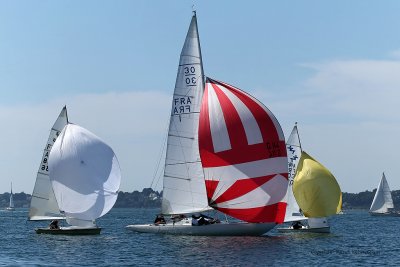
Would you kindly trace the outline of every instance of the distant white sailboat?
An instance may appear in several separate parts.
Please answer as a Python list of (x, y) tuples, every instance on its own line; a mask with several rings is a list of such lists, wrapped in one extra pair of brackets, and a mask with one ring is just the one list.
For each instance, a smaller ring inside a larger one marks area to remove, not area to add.
[(14, 211), (15, 209), (13, 197), (12, 186), (12, 182), (11, 184), (11, 190), (9, 202), (9, 207), (6, 208), (6, 210), (10, 211)]
[(394, 210), (394, 206), (392, 197), (390, 189), (384, 173), (383, 173), (372, 203), (370, 209), (369, 213), (372, 215), (377, 216), (400, 216), (400, 214)]
[[(196, 15), (194, 14), (182, 49), (174, 93), (168, 137), (163, 184), (163, 196), (161, 213), (165, 215), (178, 216), (179, 220), (158, 224), (130, 225), (126, 228), (139, 232), (146, 232), (170, 234), (215, 236), (259, 236), (270, 230), (278, 223), (283, 223), (286, 206), (284, 199), (287, 187), (287, 160), (284, 136), (279, 123), (271, 112), (255, 98), (241, 90), (225, 83), (210, 79), (204, 80), (200, 46), (197, 27)], [(196, 214), (209, 210), (216, 210), (240, 220), (240, 222), (216, 221)], [(207, 223), (199, 226), (198, 222), (205, 218)], [(188, 219), (185, 215), (194, 215)]]

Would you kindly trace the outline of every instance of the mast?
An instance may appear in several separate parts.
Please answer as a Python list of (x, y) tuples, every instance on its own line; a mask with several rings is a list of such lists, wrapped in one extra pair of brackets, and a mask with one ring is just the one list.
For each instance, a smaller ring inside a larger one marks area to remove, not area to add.
[[(200, 40), (199, 34), (198, 27), (197, 19), (196, 10), (193, 10), (193, 17), (194, 17), (196, 21), (196, 25), (197, 41), (199, 49), (199, 54), (201, 62), (202, 62), (202, 56)], [(200, 64), (201, 68), (202, 78), (203, 87), (205, 84), (205, 77), (204, 73), (203, 64)], [(204, 92), (204, 87), (203, 90)]]

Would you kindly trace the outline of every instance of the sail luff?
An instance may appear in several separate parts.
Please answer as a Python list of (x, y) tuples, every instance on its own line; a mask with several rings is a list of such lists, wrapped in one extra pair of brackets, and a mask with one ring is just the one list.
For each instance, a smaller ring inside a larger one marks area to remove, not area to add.
[(199, 50), (199, 56), (201, 63), (200, 65), (201, 69), (201, 75), (203, 87), (203, 92), (204, 90), (205, 78), (203, 65), (202, 62), (202, 56), (201, 45), (199, 33), (197, 21), (196, 11), (193, 11), (193, 15), (196, 19), (196, 29), (197, 43)]
[(46, 144), (44, 150), (40, 165), (39, 166), (33, 191), (31, 199), (30, 208), (28, 218), (30, 220), (42, 220), (63, 219), (64, 217), (60, 212), (58, 206), (51, 184), (49, 176), (48, 167), (48, 160), (51, 149), (63, 128), (68, 122), (67, 110), (66, 106), (64, 106), (55, 122), (52, 127)]
[(204, 175), (201, 164), (198, 148), (198, 126), (200, 107), (204, 89), (204, 78), (196, 14), (194, 12), (185, 40), (180, 57), (171, 110), (170, 124), (168, 133), (166, 157), (164, 170), (163, 187), (162, 214), (176, 214), (197, 212), (209, 209), (207, 201), (204, 179)]

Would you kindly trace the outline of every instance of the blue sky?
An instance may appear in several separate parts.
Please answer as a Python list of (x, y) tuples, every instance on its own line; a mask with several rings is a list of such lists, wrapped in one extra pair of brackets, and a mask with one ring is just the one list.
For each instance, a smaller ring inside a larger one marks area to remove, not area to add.
[(193, 3), (197, 12), (205, 75), (227, 82), (248, 91), (270, 108), (280, 122), (287, 137), (297, 120), (304, 149), (332, 171), (341, 186), (342, 191), (355, 192), (375, 189), (384, 170), (392, 190), (400, 188), (396, 167), (397, 151), (400, 147), (400, 115), (396, 112), (397, 102), (400, 97), (400, 38), (399, 1), (130, 1), (10, 1), (0, 1), (0, 122), (2, 126), (0, 145), (2, 152), (0, 156), (0, 192), (8, 191), (11, 180), (15, 192), (32, 192), (38, 167), (51, 125), (65, 103), (68, 108), (70, 120), (94, 132), (113, 147), (119, 159), (123, 175), (121, 191), (140, 190), (151, 185), (165, 136), (180, 52), (190, 22)]

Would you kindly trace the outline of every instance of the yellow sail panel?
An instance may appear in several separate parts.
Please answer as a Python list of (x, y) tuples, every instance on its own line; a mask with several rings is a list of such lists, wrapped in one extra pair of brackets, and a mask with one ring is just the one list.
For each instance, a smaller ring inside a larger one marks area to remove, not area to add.
[(340, 212), (342, 204), (342, 195), (340, 187), (335, 178), (324, 166), (303, 151), (298, 166), (294, 180), (293, 187), (293, 192), (297, 202), (306, 217), (310, 217), (314, 218), (321, 217), (326, 217)]

